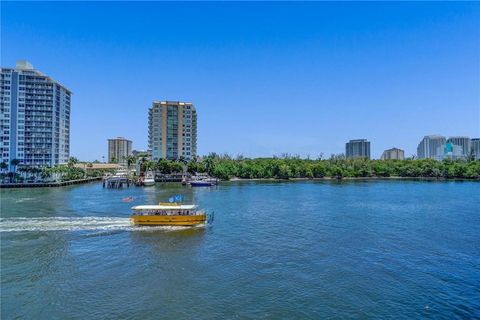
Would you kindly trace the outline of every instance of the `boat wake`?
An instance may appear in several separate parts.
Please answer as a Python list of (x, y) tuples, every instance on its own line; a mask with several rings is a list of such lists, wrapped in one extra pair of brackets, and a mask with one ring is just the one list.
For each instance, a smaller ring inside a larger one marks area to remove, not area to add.
[(129, 218), (113, 217), (48, 217), (34, 218), (19, 217), (15, 218), (0, 218), (0, 232), (26, 232), (63, 231), (148, 231), (163, 230), (167, 231), (182, 230), (190, 227), (176, 226), (162, 226), (142, 227), (134, 226)]

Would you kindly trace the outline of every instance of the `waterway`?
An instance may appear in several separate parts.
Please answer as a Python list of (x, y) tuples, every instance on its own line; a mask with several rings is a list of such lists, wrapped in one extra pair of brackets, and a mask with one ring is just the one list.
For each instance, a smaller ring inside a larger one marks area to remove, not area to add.
[[(429, 318), (433, 319), (480, 318), (480, 183), (456, 181), (345, 181), (253, 182), (228, 182), (212, 188), (193, 188), (176, 184), (158, 184), (153, 187), (132, 187), (120, 190), (103, 189), (100, 183), (54, 188), (2, 189), (0, 194), (1, 286), (1, 319), (258, 319), (388, 318), (393, 319)], [(216, 214), (212, 225), (192, 228), (174, 227), (137, 228), (131, 225), (128, 217), (132, 205), (158, 203), (175, 194), (184, 194), (186, 204), (194, 202)], [(133, 197), (133, 203), (122, 202), (124, 197)]]

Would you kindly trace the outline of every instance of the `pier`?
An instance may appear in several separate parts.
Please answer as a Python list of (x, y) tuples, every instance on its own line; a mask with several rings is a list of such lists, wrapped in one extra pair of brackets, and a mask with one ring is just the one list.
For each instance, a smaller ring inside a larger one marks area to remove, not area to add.
[(59, 187), (77, 184), (87, 183), (97, 181), (102, 179), (102, 177), (92, 177), (90, 178), (89, 178), (74, 180), (59, 182), (45, 182), (23, 183), (2, 183), (0, 184), (0, 188), (21, 188), (44, 187)]
[(106, 188), (112, 188), (117, 189), (125, 187), (123, 186), (130, 187), (131, 182), (127, 177), (119, 176), (111, 176), (113, 177), (108, 177), (103, 179), (103, 187)]

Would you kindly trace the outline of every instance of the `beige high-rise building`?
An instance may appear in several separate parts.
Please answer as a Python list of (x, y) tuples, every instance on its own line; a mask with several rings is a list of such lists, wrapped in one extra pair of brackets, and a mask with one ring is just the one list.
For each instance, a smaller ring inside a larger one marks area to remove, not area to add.
[(116, 137), (118, 138), (108, 139), (108, 163), (118, 163), (123, 165), (127, 165), (126, 157), (132, 155), (132, 141), (122, 137)]
[(381, 159), (384, 160), (391, 160), (389, 159), (396, 160), (403, 160), (405, 159), (404, 154), (404, 150), (396, 148), (392, 148), (392, 149), (385, 150), (382, 154)]
[(191, 103), (175, 101), (154, 101), (149, 111), (149, 147), (152, 151), (152, 159), (156, 160), (164, 158), (174, 160), (183, 158), (189, 160), (195, 157), (197, 153), (197, 114), (194, 105)]

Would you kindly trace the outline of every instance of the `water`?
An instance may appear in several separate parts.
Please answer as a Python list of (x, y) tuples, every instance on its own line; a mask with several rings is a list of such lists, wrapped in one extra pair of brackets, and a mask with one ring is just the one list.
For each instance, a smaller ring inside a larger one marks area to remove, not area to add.
[[(153, 187), (107, 190), (96, 184), (60, 188), (1, 190), (1, 319), (195, 319), (268, 318), (272, 319), (375, 318), (405, 319), (418, 318), (480, 318), (480, 182), (347, 181), (343, 182), (250, 182), (226, 183), (214, 188), (193, 188), (164, 184)], [(216, 213), (213, 225), (193, 228), (177, 227), (138, 228), (131, 226), (128, 216), (132, 205), (159, 202), (174, 194), (184, 194), (187, 203), (193, 201)], [(135, 197), (132, 203), (121, 202), (127, 196)]]

